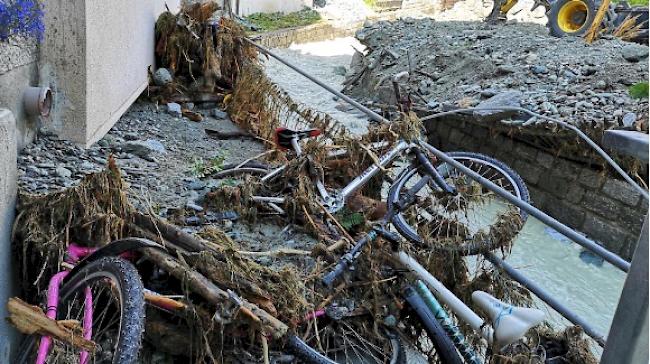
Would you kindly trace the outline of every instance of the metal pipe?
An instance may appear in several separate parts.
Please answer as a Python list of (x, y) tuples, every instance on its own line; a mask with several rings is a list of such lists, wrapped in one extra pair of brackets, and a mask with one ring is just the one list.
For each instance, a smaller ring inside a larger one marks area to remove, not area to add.
[[(575, 133), (595, 150), (599, 155), (605, 159), (608, 164), (643, 196), (647, 200), (649, 200), (648, 192), (636, 183), (602, 148), (585, 134), (578, 128), (561, 120), (549, 117), (529, 110), (521, 107), (513, 107), (502, 106), (498, 107), (494, 107), (466, 108), (453, 110), (434, 114), (426, 116), (420, 119), (422, 122), (449, 115), (467, 112), (482, 111), (514, 111), (523, 113), (558, 124), (565, 128), (570, 130)], [(518, 122), (506, 123), (515, 126), (526, 122)]]
[(336, 96), (344, 100), (354, 107), (366, 114), (372, 119), (378, 122), (389, 122), (389, 121), (373, 111), (340, 92), (325, 84), (316, 78), (276, 54), (268, 49), (256, 43), (251, 39), (244, 37), (243, 39), (259, 49), (263, 53), (268, 55), (276, 59), (287, 66), (310, 80)]
[(421, 141), (419, 143), (441, 160), (456, 168), (487, 188), (538, 219), (543, 223), (553, 228), (563, 235), (580, 245), (596, 254), (623, 271), (627, 273), (631, 264), (619, 256), (609, 251), (592, 240), (587, 238), (526, 202), (522, 200), (475, 172), (465, 166), (427, 143)]
[(529, 290), (568, 320), (574, 324), (582, 327), (586, 334), (595, 340), (599, 346), (604, 347), (606, 340), (605, 336), (600, 333), (587, 322), (557, 300), (549, 293), (536, 283), (526, 277), (507, 263), (490, 252), (484, 255), (492, 264), (504, 271), (511, 277)]

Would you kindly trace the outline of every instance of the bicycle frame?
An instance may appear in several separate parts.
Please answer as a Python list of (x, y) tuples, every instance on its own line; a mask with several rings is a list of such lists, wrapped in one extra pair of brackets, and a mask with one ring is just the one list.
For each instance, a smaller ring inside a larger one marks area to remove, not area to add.
[[(66, 271), (57, 272), (50, 280), (47, 293), (47, 307), (46, 316), (52, 320), (56, 320), (58, 311), (59, 295), (59, 290), (64, 279), (69, 275), (70, 271)], [(93, 311), (92, 303), (93, 301), (92, 293), (89, 287), (86, 287), (84, 291), (84, 312), (82, 324), (84, 339), (88, 340), (92, 339)], [(72, 244), (67, 247), (68, 258), (65, 263), (73, 263), (91, 254), (95, 250), (81, 247)], [(36, 364), (45, 364), (52, 344), (52, 338), (48, 336), (42, 336), (39, 345), (37, 355)], [(88, 363), (89, 355), (87, 351), (82, 350), (79, 355), (79, 362), (82, 364)]]
[[(416, 151), (416, 159), (419, 163), (423, 164), (436, 183), (441, 187), (449, 191), (451, 191), (439, 174), (430, 164), (422, 152), (427, 150), (426, 143), (422, 141), (411, 142), (401, 139), (393, 147), (379, 158), (378, 162), (369, 167), (340, 190), (332, 194), (329, 193), (325, 187), (322, 180), (318, 177), (314, 177), (314, 183), (324, 206), (330, 213), (334, 213), (344, 207), (346, 199), (364, 186), (375, 176), (380, 173), (384, 169), (389, 166), (401, 155), (405, 152)], [(257, 202), (261, 202), (269, 204), (273, 209), (280, 213), (284, 212), (277, 204), (283, 204), (285, 199), (281, 197), (275, 197), (253, 196), (253, 200)], [(280, 174), (287, 167), (283, 166), (273, 170), (260, 179), (263, 183)], [(302, 150), (296, 137), (291, 141), (294, 150), (298, 156), (302, 155)], [(424, 183), (428, 183), (428, 179), (423, 179)], [(422, 188), (424, 184), (420, 184), (419, 188)]]
[[(72, 269), (76, 263), (94, 253), (99, 248), (83, 247), (74, 244), (70, 244), (67, 248), (66, 253), (66, 259), (63, 265), (67, 270), (61, 271), (52, 276), (49, 282), (46, 298), (47, 306), (46, 316), (53, 320), (57, 319), (60, 289), (63, 282), (70, 274)], [(89, 287), (85, 287), (84, 294), (84, 312), (82, 321), (83, 337), (87, 340), (91, 340), (92, 336), (93, 318), (93, 297), (92, 292)], [(173, 311), (182, 309), (186, 306), (182, 303), (145, 289), (145, 300), (154, 306), (166, 310)], [(52, 338), (48, 336), (42, 336), (40, 342), (37, 353), (36, 364), (45, 364), (52, 345)], [(79, 363), (84, 364), (89, 364), (90, 353), (82, 350), (79, 355)], [(118, 256), (125, 258), (133, 258), (132, 251), (125, 251)]]

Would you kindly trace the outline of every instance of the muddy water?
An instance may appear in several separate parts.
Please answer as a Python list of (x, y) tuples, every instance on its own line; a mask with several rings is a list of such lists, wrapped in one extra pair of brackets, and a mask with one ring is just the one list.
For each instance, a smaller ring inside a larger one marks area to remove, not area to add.
[[(623, 273), (607, 263), (603, 263), (584, 253), (580, 247), (531, 217), (515, 242), (512, 254), (506, 259), (509, 263), (522, 271), (525, 275), (539, 283), (566, 305), (589, 322), (601, 332), (608, 333), (625, 277)], [(344, 77), (335, 73), (335, 67), (348, 67), (355, 48), (363, 48), (352, 38), (341, 38), (329, 41), (295, 45), (288, 49), (277, 49), (277, 53), (334, 88), (341, 89)], [(335, 101), (329, 93), (275, 60), (271, 59), (267, 63), (267, 74), (287, 91), (295, 100), (306, 104), (315, 109), (329, 113), (335, 118), (343, 123), (354, 133), (363, 133), (366, 129), (367, 119), (357, 113), (344, 112), (340, 102)], [(549, 312), (550, 321), (560, 326), (566, 323), (563, 318), (540, 302), (540, 306)]]

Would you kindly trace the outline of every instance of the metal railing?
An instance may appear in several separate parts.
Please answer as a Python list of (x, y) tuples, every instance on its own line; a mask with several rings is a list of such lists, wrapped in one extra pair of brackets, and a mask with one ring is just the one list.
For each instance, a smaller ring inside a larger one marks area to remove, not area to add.
[[(520, 199), (448, 156), (443, 152), (430, 145), (423, 143), (431, 153), (441, 160), (460, 170), (479, 183), (554, 229), (571, 240), (594, 253), (624, 272), (628, 272), (630, 268), (630, 263), (597, 243), (558, 221), (530, 204)], [(581, 326), (587, 335), (594, 339), (601, 347), (606, 347), (607, 338), (584, 319), (556, 299), (551, 294), (538, 284), (527, 277), (503, 260), (489, 252), (486, 257), (490, 262), (528, 289), (540, 299), (551, 307), (573, 324)], [(389, 122), (385, 118), (354, 100), (320, 81), (308, 73), (264, 47), (260, 46), (250, 39), (245, 39), (263, 53), (274, 58), (336, 96), (340, 98), (367, 115), (373, 120), (381, 122)], [(576, 132), (592, 147), (618, 172), (641, 193), (644, 198), (648, 200), (648, 192), (639, 186), (594, 142), (578, 129), (560, 121), (558, 124)], [(541, 119), (549, 119), (554, 122), (559, 121), (521, 108), (515, 108), (519, 111), (525, 112)], [(461, 112), (482, 110), (475, 108), (464, 110), (455, 110), (451, 112)], [(492, 111), (504, 108), (491, 108), (486, 110)], [(647, 273), (647, 256), (645, 262), (645, 270)], [(647, 319), (647, 299), (645, 306)]]

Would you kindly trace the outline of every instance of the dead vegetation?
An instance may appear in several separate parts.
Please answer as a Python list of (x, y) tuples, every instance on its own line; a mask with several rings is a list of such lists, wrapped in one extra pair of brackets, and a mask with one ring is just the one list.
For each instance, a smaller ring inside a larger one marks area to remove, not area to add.
[[(402, 335), (410, 342), (417, 345), (430, 362), (435, 361), (435, 354), (423, 339), (423, 331), (419, 321), (405, 310), (401, 290), (412, 277), (393, 263), (391, 245), (380, 239), (369, 245), (347, 280), (331, 290), (320, 285), (320, 278), (338, 258), (338, 251), (354, 239), (335, 217), (326, 212), (318, 202), (303, 159), (291, 160), (280, 190), (290, 184), (294, 197), (285, 208), (294, 223), (303, 226), (320, 241), (311, 252), (283, 252), (302, 256), (310, 253), (317, 263), (309, 272), (299, 271), (288, 265), (281, 269), (273, 269), (257, 263), (222, 231), (215, 227), (207, 227), (197, 235), (191, 235), (151, 214), (135, 210), (127, 198), (119, 170), (111, 159), (105, 171), (87, 176), (79, 186), (47, 195), (21, 195), (13, 237), (21, 264), (23, 289), (30, 302), (41, 302), (48, 278), (62, 267), (65, 248), (73, 242), (82, 246), (101, 247), (123, 237), (142, 237), (161, 243), (168, 251), (145, 250), (139, 266), (145, 285), (162, 293), (180, 295), (178, 312), (148, 312), (145, 336), (157, 349), (194, 362), (262, 362), (271, 353), (283, 352), (283, 339), (288, 332), (294, 333), (322, 352), (333, 350), (365, 351), (383, 363), (391, 347), (385, 332), (395, 327), (390, 318), (399, 322)], [(211, 21), (217, 5), (209, 3), (184, 8), (179, 15), (163, 14), (156, 27), (158, 58), (175, 73), (175, 82), (165, 88), (156, 90), (157, 97), (167, 99), (187, 94), (192, 83), (198, 83), (197, 93), (222, 93), (232, 119), (244, 129), (271, 145), (275, 128), (281, 125), (292, 127), (310, 126), (325, 130), (325, 137), (308, 142), (305, 150), (322, 175), (329, 168), (326, 181), (334, 185), (375, 162), (378, 157), (366, 146), (373, 142), (417, 138), (420, 128), (415, 115), (404, 116), (402, 121), (374, 129), (360, 139), (351, 138), (330, 116), (315, 112), (297, 103), (266, 78), (253, 49), (240, 39), (245, 33), (232, 21), (224, 17)], [(435, 253), (429, 248), (403, 246), (449, 288), (467, 303), (472, 290), (481, 289), (514, 304), (531, 305), (530, 293), (505, 275), (481, 263), (477, 272), (471, 274), (462, 257), (456, 253)], [(492, 358), (499, 363), (529, 363), (538, 359), (538, 348), (551, 341), (566, 351), (558, 354), (572, 363), (595, 363), (579, 328), (558, 333), (545, 329), (536, 331), (510, 351)], [(211, 194), (212, 206), (217, 209), (234, 208), (254, 222), (259, 213), (249, 197), (263, 186), (251, 176), (243, 185), (222, 187)], [(502, 215), (502, 221), (492, 230), (476, 235), (476, 239), (495, 239), (505, 256), (521, 224), (518, 215)], [(357, 211), (366, 212), (357, 227), (361, 233), (368, 227), (366, 222), (381, 214), (382, 205), (373, 198), (379, 196), (378, 183), (372, 183), (357, 197)], [(445, 234), (444, 244), (466, 244), (467, 230), (453, 222), (447, 222), (436, 235)], [(325, 162), (325, 152), (333, 145), (347, 147), (349, 157), (334, 169)], [(315, 315), (322, 310), (332, 310), (343, 319), (321, 328)], [(485, 347), (472, 331), (463, 327), (464, 334), (484, 352)], [(287, 162), (282, 154), (272, 153), (265, 156), (267, 160)], [(162, 271), (162, 277), (153, 278), (153, 271)]]

